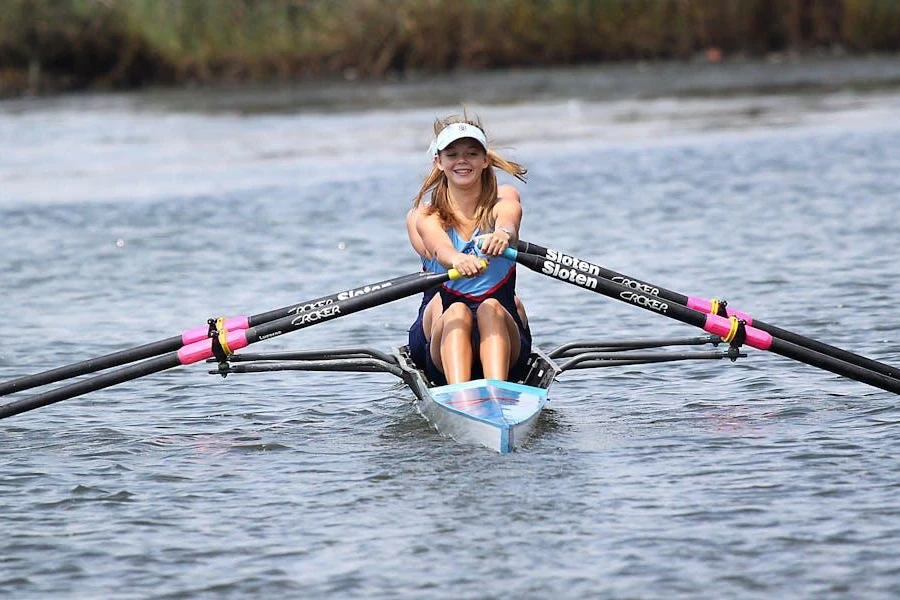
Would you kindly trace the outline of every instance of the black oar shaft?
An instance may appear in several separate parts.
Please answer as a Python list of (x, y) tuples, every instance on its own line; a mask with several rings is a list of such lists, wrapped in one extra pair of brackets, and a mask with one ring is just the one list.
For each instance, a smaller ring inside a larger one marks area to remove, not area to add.
[(12, 402), (0, 407), (0, 419), (8, 417), (102, 389), (118, 384), (175, 367), (181, 364), (177, 352), (168, 354), (135, 364), (126, 366), (106, 373)]
[[(643, 293), (659, 297), (688, 307), (691, 297), (602, 267), (556, 250), (520, 240), (517, 247), (519, 252), (535, 255), (559, 262), (581, 264), (586, 268), (595, 270), (601, 277), (637, 290)], [(900, 368), (848, 351), (753, 318), (750, 324), (757, 329), (764, 331), (775, 337), (815, 351), (876, 372), (900, 381)]]
[(401, 277), (346, 290), (338, 293), (320, 297), (312, 300), (304, 301), (248, 317), (249, 326), (253, 327), (292, 315), (317, 309), (347, 298), (358, 295), (364, 295), (380, 289), (387, 285), (395, 285), (405, 280), (414, 280), (422, 274), (417, 272)]
[[(459, 275), (455, 271), (451, 273), (417, 273), (382, 283), (377, 289), (359, 293), (312, 311), (287, 316), (246, 330), (234, 331), (228, 334), (227, 341), (232, 349), (238, 349), (259, 341), (275, 337), (419, 293)], [(164, 355), (118, 369), (0, 406), (0, 419), (58, 402), (181, 365), (191, 364), (214, 357), (211, 339), (204, 339)]]
[(752, 323), (754, 327), (770, 333), (774, 338), (783, 340), (856, 365), (900, 381), (900, 367), (896, 367), (828, 344), (767, 323), (754, 318)]
[[(514, 258), (520, 264), (538, 273), (604, 295), (703, 329), (710, 333), (720, 334), (720, 322), (728, 319), (714, 315), (709, 315), (662, 298), (644, 293), (630, 286), (622, 285), (572, 266), (567, 267), (545, 257), (519, 252)], [(748, 345), (775, 353), (900, 395), (900, 381), (884, 375), (786, 341), (773, 338), (770, 334), (747, 327)], [(751, 343), (750, 339), (758, 340)]]
[(794, 360), (888, 391), (900, 394), (900, 380), (873, 371), (862, 366), (847, 362), (838, 358), (833, 357), (773, 336), (769, 351)]
[[(183, 334), (136, 347), (85, 360), (31, 375), (21, 377), (0, 383), (0, 396), (6, 395), (119, 366), (157, 356), (169, 352), (176, 351), (185, 344)], [(327, 306), (346, 297), (354, 295), (364, 295), (388, 285), (394, 285), (404, 280), (417, 278), (421, 273), (414, 273), (398, 278), (379, 282), (279, 308), (247, 317), (245, 327), (252, 327), (276, 320)], [(245, 319), (239, 316), (238, 320)]]
[(534, 255), (552, 260), (563, 264), (568, 262), (576, 265), (580, 263), (603, 278), (639, 290), (644, 293), (664, 298), (684, 306), (688, 303), (689, 297), (685, 295), (642, 281), (564, 253), (560, 251), (548, 248), (519, 239), (517, 246), (518, 252)]
[(292, 315), (264, 323), (246, 330), (247, 344), (271, 338), (360, 311), (375, 306), (392, 302), (424, 291), (458, 276), (454, 269), (453, 273), (428, 273), (422, 272), (383, 283), (376, 289), (363, 293), (359, 291), (343, 299), (317, 309)]
[(19, 378), (0, 383), (0, 396), (9, 394), (56, 382), (70, 378), (92, 373), (109, 368), (152, 357), (176, 350), (182, 346), (182, 339), (179, 335), (167, 339), (120, 351), (99, 357), (85, 360), (32, 375)]

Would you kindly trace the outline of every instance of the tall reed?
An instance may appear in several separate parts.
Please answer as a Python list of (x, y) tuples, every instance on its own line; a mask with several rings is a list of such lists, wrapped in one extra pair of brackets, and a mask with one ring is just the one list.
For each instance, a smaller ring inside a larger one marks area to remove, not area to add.
[(712, 48), (717, 53), (756, 56), (774, 52), (805, 52), (819, 48), (861, 52), (900, 50), (900, 0), (877, 0), (5, 0), (0, 15), (0, 95), (12, 80), (28, 87), (121, 87), (160, 83), (289, 79), (313, 75), (382, 76), (386, 74), (522, 66), (542, 66), (639, 59), (689, 59)]

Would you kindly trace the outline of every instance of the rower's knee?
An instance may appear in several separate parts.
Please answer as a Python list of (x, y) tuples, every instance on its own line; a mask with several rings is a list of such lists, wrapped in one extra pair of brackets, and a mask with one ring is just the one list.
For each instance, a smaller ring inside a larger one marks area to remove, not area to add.
[(435, 295), (428, 304), (423, 314), (422, 325), (423, 323), (423, 328), (427, 335), (427, 339), (430, 339), (433, 331), (434, 325), (440, 317), (442, 307), (440, 295), (436, 294)]
[(477, 310), (477, 321), (481, 324), (504, 322), (507, 312), (500, 302), (492, 298), (481, 303)]
[(473, 321), (472, 313), (464, 303), (457, 302), (450, 305), (443, 313), (442, 319), (447, 323), (452, 321), (458, 324), (464, 324), (471, 325)]

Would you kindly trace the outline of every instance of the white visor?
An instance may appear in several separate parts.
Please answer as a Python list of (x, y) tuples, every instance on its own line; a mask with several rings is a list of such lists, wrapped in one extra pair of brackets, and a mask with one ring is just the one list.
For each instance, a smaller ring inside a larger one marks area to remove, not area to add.
[(452, 123), (443, 129), (436, 137), (433, 141), (429, 150), (430, 154), (434, 157), (441, 151), (454, 142), (460, 139), (467, 138), (472, 138), (479, 142), (484, 149), (487, 150), (487, 141), (484, 132), (476, 126), (466, 123)]

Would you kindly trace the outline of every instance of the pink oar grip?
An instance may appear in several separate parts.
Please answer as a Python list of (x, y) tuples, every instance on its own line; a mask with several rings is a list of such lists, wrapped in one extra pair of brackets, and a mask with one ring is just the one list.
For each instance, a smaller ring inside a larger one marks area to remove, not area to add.
[[(182, 345), (185, 346), (204, 339), (208, 337), (208, 326), (199, 326), (183, 331), (181, 335), (182, 341)], [(250, 328), (249, 318), (245, 316), (230, 317), (225, 319), (225, 327), (227, 331), (241, 330)]]
[[(705, 299), (694, 297), (688, 297), (687, 307), (707, 314), (711, 314), (712, 306), (711, 302)], [(753, 317), (746, 313), (726, 307), (726, 313), (730, 316), (734, 316), (746, 322), (746, 325), (751, 325), (753, 321)]]
[[(762, 350), (768, 350), (772, 343), (773, 337), (768, 333), (762, 330), (749, 326), (745, 326), (746, 336), (745, 344), (751, 347)], [(727, 318), (711, 314), (707, 314), (705, 324), (703, 328), (706, 332), (722, 337), (723, 339), (728, 336), (731, 330), (731, 320)]]
[[(180, 348), (178, 352), (179, 361), (183, 365), (191, 364), (205, 360), (214, 357), (212, 349), (212, 340), (208, 337)], [(246, 330), (242, 330), (228, 331), (226, 339), (229, 348), (233, 351), (247, 346)]]

